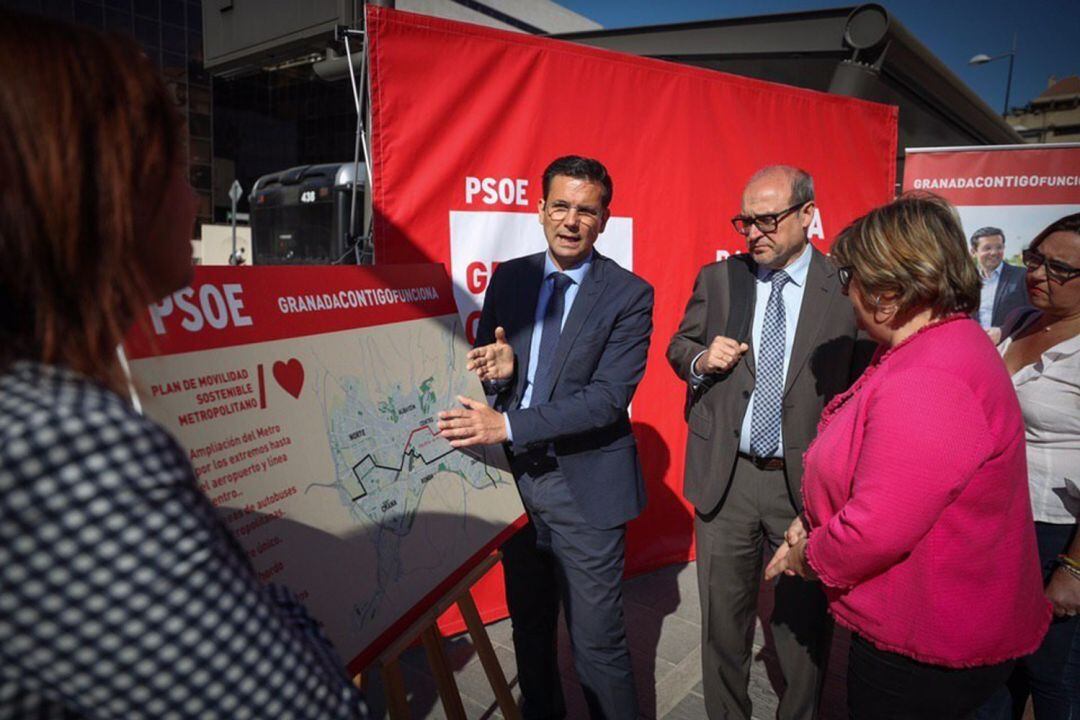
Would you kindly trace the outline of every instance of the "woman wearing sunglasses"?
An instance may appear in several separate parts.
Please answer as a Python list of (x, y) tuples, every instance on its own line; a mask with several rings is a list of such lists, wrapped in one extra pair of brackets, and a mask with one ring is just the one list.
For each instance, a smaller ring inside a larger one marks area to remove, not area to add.
[(1006, 319), (999, 347), (1017, 393), (1025, 421), (1028, 473), (1039, 555), (1046, 586), (1045, 591), (1056, 616), (1039, 650), (1019, 663), (1007, 687), (980, 712), (980, 720), (1003, 720), (1022, 717), (1027, 697), (1031, 694), (1037, 720), (1080, 717), (1080, 535), (1076, 529), (1080, 511), (1080, 213), (1059, 219), (1041, 232), (1023, 254), (1030, 307), (1019, 309)]

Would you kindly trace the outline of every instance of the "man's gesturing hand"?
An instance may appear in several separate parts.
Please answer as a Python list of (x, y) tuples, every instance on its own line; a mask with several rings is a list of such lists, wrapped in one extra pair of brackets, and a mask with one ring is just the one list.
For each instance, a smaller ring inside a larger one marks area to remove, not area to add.
[(727, 372), (734, 368), (741, 358), (749, 349), (748, 345), (723, 336), (715, 336), (705, 353), (698, 357), (694, 370), (699, 375), (704, 375)]
[(457, 399), (464, 408), (440, 412), (438, 421), (439, 435), (449, 441), (452, 447), (459, 448), (477, 445), (497, 444), (507, 440), (506, 428), (503, 414), (491, 408), (485, 403), (458, 395)]
[(466, 369), (475, 372), (481, 381), (498, 381), (511, 379), (514, 371), (514, 356), (512, 346), (507, 342), (505, 332), (502, 327), (496, 327), (495, 332), (495, 342), (487, 345), (472, 349), (468, 352)]

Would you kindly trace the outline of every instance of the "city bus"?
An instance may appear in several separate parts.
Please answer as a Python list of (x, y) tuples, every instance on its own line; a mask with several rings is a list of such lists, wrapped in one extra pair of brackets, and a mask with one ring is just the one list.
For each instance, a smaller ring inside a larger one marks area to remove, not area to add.
[[(258, 265), (355, 263), (357, 259), (348, 237), (354, 166), (352, 162), (300, 166), (262, 176), (255, 183), (250, 194), (250, 220), (252, 232), (252, 263)], [(362, 233), (364, 226), (364, 193), (366, 189), (366, 169), (362, 162), (359, 166), (360, 181), (357, 188), (355, 232)]]

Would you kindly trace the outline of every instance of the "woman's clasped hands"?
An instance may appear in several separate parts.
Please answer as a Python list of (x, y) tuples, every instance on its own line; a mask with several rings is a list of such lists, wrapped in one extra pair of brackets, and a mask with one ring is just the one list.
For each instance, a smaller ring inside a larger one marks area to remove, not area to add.
[(785, 542), (779, 546), (765, 569), (765, 579), (770, 580), (782, 574), (801, 577), (807, 580), (816, 580), (817, 576), (806, 560), (806, 548), (808, 537), (808, 532), (800, 515), (795, 517), (785, 534)]

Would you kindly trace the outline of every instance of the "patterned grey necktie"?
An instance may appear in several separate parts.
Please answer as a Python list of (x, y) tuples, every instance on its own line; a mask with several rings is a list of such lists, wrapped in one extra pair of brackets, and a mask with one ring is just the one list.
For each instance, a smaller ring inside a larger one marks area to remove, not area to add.
[(766, 307), (762, 328), (757, 367), (751, 430), (750, 446), (751, 454), (758, 457), (773, 457), (778, 456), (784, 381), (784, 364), (786, 325), (785, 310), (782, 294), (783, 287), (792, 279), (783, 270), (774, 272), (771, 278), (772, 286)]

